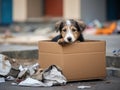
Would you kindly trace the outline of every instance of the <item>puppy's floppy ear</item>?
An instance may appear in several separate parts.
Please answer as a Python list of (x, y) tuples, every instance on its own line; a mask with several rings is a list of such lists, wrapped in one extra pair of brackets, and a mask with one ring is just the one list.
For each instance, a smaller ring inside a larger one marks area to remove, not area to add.
[(82, 20), (76, 19), (75, 20), (77, 23), (81, 31), (84, 31), (85, 27), (86, 29), (86, 25)]
[(62, 25), (62, 21), (58, 21), (57, 23), (56, 21), (55, 28), (56, 32), (60, 31), (61, 32)]

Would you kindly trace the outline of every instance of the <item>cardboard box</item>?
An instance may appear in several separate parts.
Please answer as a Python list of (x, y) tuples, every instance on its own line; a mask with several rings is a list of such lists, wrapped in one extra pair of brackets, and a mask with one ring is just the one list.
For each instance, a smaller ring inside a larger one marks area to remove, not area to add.
[(104, 79), (106, 76), (106, 64), (105, 57), (106, 49), (106, 45), (105, 41), (91, 40), (87, 40), (84, 42), (77, 42), (69, 45), (63, 46), (60, 45), (56, 42), (44, 41), (40, 41), (39, 44), (39, 62), (42, 68), (46, 68), (51, 65), (57, 65), (62, 68), (63, 73), (69, 82), (70, 81), (86, 80), (93, 79)]

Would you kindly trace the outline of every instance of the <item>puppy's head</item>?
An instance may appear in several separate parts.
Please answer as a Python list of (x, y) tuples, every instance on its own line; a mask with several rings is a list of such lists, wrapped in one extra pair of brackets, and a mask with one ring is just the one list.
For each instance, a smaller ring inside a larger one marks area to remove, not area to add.
[(80, 20), (69, 19), (67, 20), (63, 20), (56, 23), (56, 27), (55, 27), (58, 32), (59, 30), (62, 37), (66, 43), (71, 43), (76, 41), (80, 36), (82, 32), (85, 28), (86, 26), (84, 22)]

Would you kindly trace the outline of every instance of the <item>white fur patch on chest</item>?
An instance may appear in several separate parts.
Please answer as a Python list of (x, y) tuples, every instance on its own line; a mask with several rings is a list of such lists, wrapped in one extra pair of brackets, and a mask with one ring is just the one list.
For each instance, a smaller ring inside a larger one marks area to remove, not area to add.
[(69, 27), (71, 25), (71, 21), (70, 20), (66, 20), (66, 23)]

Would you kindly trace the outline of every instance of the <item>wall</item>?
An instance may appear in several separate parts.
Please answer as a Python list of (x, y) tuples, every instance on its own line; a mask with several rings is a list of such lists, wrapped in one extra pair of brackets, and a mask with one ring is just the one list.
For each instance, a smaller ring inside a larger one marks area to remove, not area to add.
[(27, 17), (27, 0), (13, 0), (13, 21), (26, 21)]
[(43, 15), (42, 14), (41, 2), (42, 4), (41, 0), (28, 0), (27, 5), (27, 10), (28, 8), (27, 13), (28, 18), (37, 18)]
[[(95, 19), (97, 19), (101, 21), (102, 22), (106, 20), (106, 0), (63, 0), (63, 17), (66, 18), (78, 18), (82, 19), (86, 22), (88, 23), (94, 20)], [(43, 15), (43, 11), (41, 10), (44, 10), (43, 6), (41, 5), (43, 5), (41, 1), (44, 1), (42, 0), (13, 0), (13, 21), (25, 21), (29, 18), (33, 18), (37, 17), (37, 18)]]
[(66, 18), (80, 18), (81, 17), (80, 14), (80, 0), (63, 0), (63, 17)]
[(88, 23), (95, 19), (97, 19), (101, 21), (102, 22), (104, 22), (106, 19), (106, 0), (81, 0), (81, 18), (87, 22)]
[(2, 8), (1, 10), (2, 2), (1, 4), (2, 0), (0, 0), (0, 24), (2, 22), (1, 17), (2, 19), (2, 13), (1, 15), (2, 12)]
[(13, 5), (12, 0), (1, 0), (0, 3), (1, 4), (0, 7), (0, 22), (3, 24), (11, 24), (12, 22), (12, 3)]

